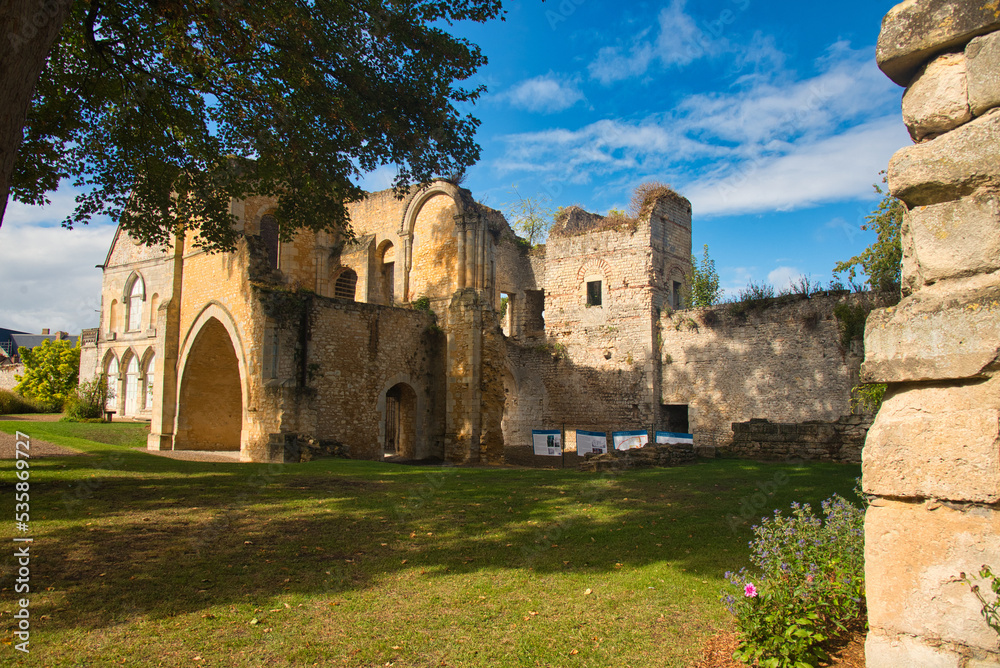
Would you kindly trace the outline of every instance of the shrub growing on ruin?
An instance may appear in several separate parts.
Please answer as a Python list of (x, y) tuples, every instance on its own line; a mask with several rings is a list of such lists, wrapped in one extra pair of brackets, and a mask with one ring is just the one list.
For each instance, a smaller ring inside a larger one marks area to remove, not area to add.
[(722, 594), (722, 600), (736, 619), (739, 641), (734, 657), (748, 664), (756, 663), (762, 668), (799, 668), (817, 666), (819, 661), (829, 659), (822, 644), (860, 624), (865, 618), (863, 539), (864, 510), (835, 495), (822, 503), (822, 518), (816, 515), (809, 504), (792, 504), (791, 514), (785, 517), (780, 510), (753, 528), (755, 538), (750, 544), (753, 569), (725, 574), (730, 584)]
[(723, 291), (720, 287), (720, 280), (715, 268), (715, 263), (709, 256), (708, 246), (706, 243), (703, 247), (703, 257), (700, 264), (695, 256), (691, 255), (691, 271), (684, 301), (688, 307), (706, 307), (715, 305), (722, 299)]

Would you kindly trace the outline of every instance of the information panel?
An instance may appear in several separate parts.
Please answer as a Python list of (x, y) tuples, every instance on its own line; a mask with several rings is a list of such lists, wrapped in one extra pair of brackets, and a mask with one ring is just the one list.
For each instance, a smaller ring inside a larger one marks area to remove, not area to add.
[(591, 453), (605, 453), (607, 449), (607, 438), (605, 432), (597, 432), (577, 430), (576, 437), (577, 455), (582, 456)]
[(635, 448), (642, 447), (648, 443), (648, 432), (644, 430), (632, 430), (628, 431), (613, 432), (613, 439), (615, 450), (625, 450)]
[(666, 432), (656, 431), (656, 444), (693, 444), (693, 434), (674, 432)]
[(561, 456), (562, 453), (561, 434), (559, 430), (532, 430), (532, 435), (533, 451), (535, 455), (548, 456)]

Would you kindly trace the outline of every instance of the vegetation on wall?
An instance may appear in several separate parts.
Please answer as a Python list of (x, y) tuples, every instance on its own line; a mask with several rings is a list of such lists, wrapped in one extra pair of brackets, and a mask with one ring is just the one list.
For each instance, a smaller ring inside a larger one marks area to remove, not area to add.
[(706, 307), (715, 305), (721, 300), (724, 292), (720, 287), (720, 280), (715, 268), (715, 263), (709, 256), (708, 244), (704, 244), (703, 249), (703, 256), (700, 265), (696, 257), (692, 253), (691, 260), (691, 269), (684, 299), (685, 307)]
[(75, 388), (67, 398), (64, 405), (64, 412), (67, 418), (74, 420), (103, 420), (107, 399), (108, 392), (106, 375), (102, 374), (90, 380), (82, 382)]
[(523, 238), (529, 248), (545, 239), (558, 213), (555, 214), (550, 206), (551, 200), (548, 196), (540, 194), (533, 196), (525, 196), (520, 193), (516, 185), (512, 185), (511, 192), (515, 199), (503, 205), (511, 222), (511, 228)]

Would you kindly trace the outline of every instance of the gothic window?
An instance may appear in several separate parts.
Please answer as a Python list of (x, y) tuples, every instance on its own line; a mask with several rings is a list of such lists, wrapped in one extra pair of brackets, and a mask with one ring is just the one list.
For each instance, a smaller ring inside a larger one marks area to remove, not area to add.
[(357, 273), (350, 269), (344, 269), (335, 281), (334, 296), (337, 298), (345, 299), (353, 301), (355, 298), (355, 292), (357, 280)]
[(127, 309), (127, 314), (126, 331), (139, 331), (141, 328), (143, 308), (143, 303), (145, 298), (144, 291), (144, 283), (142, 278), (137, 274), (132, 277), (131, 284), (129, 287), (127, 300), (128, 304)]
[(153, 406), (154, 387), (155, 367), (155, 354), (151, 354), (147, 361), (144, 375), (145, 379), (145, 410), (152, 410)]

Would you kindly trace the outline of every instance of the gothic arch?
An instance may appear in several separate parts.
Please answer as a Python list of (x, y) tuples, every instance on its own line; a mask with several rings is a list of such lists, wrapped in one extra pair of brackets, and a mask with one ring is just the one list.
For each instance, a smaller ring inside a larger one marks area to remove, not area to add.
[[(419, 459), (429, 456), (424, 436), (424, 424), (420, 418), (425, 412), (425, 402), (423, 394), (417, 391), (420, 386), (407, 374), (398, 374), (384, 383), (377, 399), (376, 408), (379, 415), (379, 428), (378, 435), (380, 447), (384, 447), (390, 434), (387, 429), (392, 417), (393, 390), (403, 385), (411, 394), (403, 398), (400, 407), (399, 423), (413, 430), (408, 434), (404, 434), (403, 452), (397, 453), (404, 457)], [(409, 438), (409, 443), (404, 442)]]
[(244, 439), (245, 411), (246, 399), (249, 395), (247, 368), (243, 342), (232, 315), (220, 304), (213, 302), (206, 305), (184, 337), (178, 366), (180, 370), (174, 449), (213, 450), (240, 450)]

